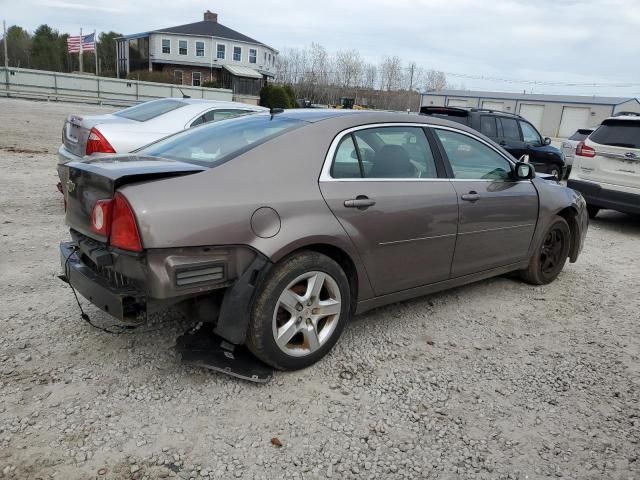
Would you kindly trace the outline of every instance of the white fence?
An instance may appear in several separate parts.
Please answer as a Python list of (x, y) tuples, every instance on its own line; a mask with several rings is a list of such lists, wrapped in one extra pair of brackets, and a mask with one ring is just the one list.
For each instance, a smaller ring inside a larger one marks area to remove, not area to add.
[(231, 101), (233, 96), (231, 90), (196, 87), (130, 80), (125, 80), (106, 77), (97, 77), (92, 75), (72, 74), (17, 68), (8, 68), (0, 67), (0, 96), (41, 99), (56, 101), (73, 101), (113, 105), (129, 105), (158, 98), (175, 97), (180, 97), (184, 94), (194, 98)]

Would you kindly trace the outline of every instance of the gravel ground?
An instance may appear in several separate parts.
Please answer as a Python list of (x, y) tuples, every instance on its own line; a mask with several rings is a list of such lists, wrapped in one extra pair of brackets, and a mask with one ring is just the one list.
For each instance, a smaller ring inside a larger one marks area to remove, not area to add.
[[(296, 373), (276, 373), (270, 384), (256, 385), (204, 370), (183, 366), (172, 348), (176, 336), (190, 325), (170, 312), (152, 318), (152, 332), (114, 336), (97, 331), (81, 321), (69, 288), (59, 281), (58, 241), (67, 238), (54, 167), (62, 120), (67, 113), (109, 111), (101, 107), (1, 99), (0, 104), (0, 318), (4, 326), (0, 344), (0, 478), (126, 479), (183, 478), (386, 478), (457, 478), (516, 479), (554, 477), (589, 479), (640, 479), (640, 321), (639, 219), (607, 211), (591, 224), (584, 252), (577, 264), (568, 265), (555, 284), (535, 288), (505, 276), (373, 311), (354, 320), (333, 352), (317, 365)], [(109, 326), (109, 318), (84, 302), (92, 319)]]

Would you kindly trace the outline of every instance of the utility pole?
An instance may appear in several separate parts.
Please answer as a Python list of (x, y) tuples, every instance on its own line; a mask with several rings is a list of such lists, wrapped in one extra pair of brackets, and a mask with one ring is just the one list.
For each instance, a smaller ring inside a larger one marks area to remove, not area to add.
[(83, 43), (82, 28), (80, 28), (80, 38), (79, 57), (79, 70), (81, 74), (83, 71)]
[(99, 75), (98, 64), (98, 44), (97, 39), (96, 30), (94, 30), (94, 47), (95, 67), (95, 75), (97, 76)]
[(5, 81), (6, 93), (9, 97), (9, 72), (8, 67), (9, 69), (8, 54), (7, 41), (6, 22), (7, 21), (3, 20), (3, 37), (4, 57), (5, 77)]
[(409, 113), (410, 111), (410, 107), (411, 99), (413, 84), (414, 73), (415, 65), (414, 63), (411, 63), (410, 72), (410, 80), (409, 93), (408, 91), (409, 98), (407, 104), (407, 109)]

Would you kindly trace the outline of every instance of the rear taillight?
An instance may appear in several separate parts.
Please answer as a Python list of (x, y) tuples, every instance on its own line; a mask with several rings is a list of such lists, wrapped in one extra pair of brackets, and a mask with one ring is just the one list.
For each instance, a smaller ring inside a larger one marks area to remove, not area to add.
[(131, 208), (125, 197), (117, 192), (112, 200), (98, 200), (93, 209), (91, 215), (91, 230), (100, 235), (110, 238), (110, 244), (115, 247), (125, 250), (138, 252), (143, 251), (135, 217)]
[(577, 145), (576, 150), (576, 155), (590, 158), (595, 157), (596, 153), (596, 151), (591, 147), (587, 146), (584, 142), (581, 142)]
[(91, 215), (91, 230), (96, 233), (103, 236), (108, 237), (111, 229), (111, 213), (113, 202), (112, 200), (98, 200), (93, 209)]
[(131, 208), (125, 197), (121, 193), (116, 193), (112, 202), (110, 241), (110, 245), (126, 250), (140, 252), (142, 247), (135, 217)]
[(89, 136), (87, 140), (85, 154), (90, 155), (94, 153), (116, 153), (114, 149), (98, 129), (94, 127), (90, 130)]

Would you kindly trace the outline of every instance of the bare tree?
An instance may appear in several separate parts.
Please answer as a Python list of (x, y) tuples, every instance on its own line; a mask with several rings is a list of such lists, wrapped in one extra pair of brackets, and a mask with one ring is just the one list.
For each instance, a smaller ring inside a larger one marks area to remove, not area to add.
[(446, 75), (442, 71), (438, 71), (431, 69), (426, 74), (425, 82), (424, 87), (426, 91), (436, 91), (446, 89), (448, 84), (447, 83)]
[(337, 52), (335, 62), (336, 72), (338, 83), (344, 87), (353, 87), (359, 84), (363, 69), (364, 64), (359, 52), (353, 48), (348, 50), (341, 50)]
[(366, 89), (373, 90), (375, 89), (377, 80), (378, 72), (376, 65), (368, 63), (364, 66), (363, 71), (363, 76), (362, 87)]
[(382, 62), (380, 68), (381, 89), (388, 91), (399, 89), (402, 79), (401, 59), (397, 56), (392, 57), (385, 57)]

